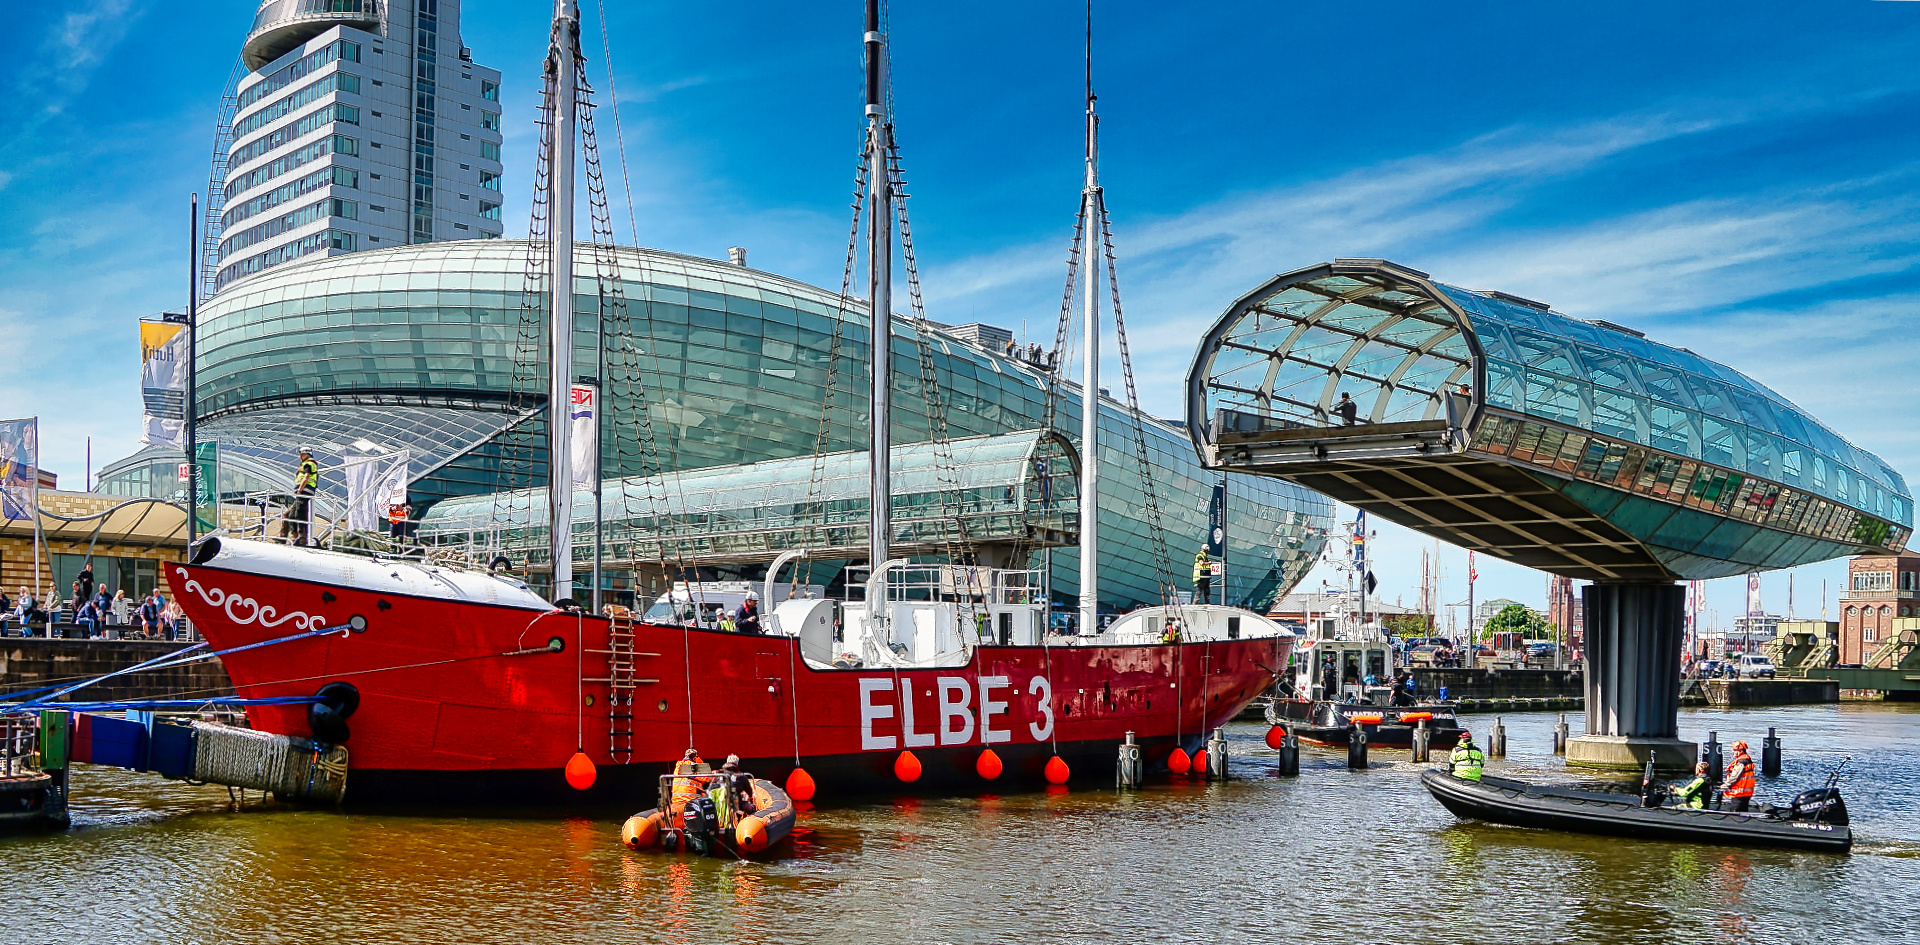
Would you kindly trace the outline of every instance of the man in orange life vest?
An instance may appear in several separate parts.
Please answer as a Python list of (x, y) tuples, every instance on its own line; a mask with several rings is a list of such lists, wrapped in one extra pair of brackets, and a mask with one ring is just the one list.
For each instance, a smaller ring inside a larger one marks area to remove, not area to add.
[(1733, 742), (1734, 759), (1727, 767), (1724, 782), (1726, 786), (1723, 792), (1723, 810), (1742, 812), (1748, 811), (1755, 788), (1755, 765), (1748, 752), (1748, 744), (1743, 740)]

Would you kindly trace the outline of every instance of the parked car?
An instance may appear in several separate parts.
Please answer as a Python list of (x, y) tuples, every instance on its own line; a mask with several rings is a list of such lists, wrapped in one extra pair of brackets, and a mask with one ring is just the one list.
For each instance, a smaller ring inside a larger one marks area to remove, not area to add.
[(1552, 659), (1556, 650), (1556, 644), (1549, 642), (1539, 642), (1527, 646), (1527, 652), (1530, 660)]
[(1763, 655), (1755, 654), (1743, 654), (1734, 665), (1734, 675), (1741, 677), (1756, 678), (1774, 678), (1776, 674), (1776, 668), (1769, 658)]

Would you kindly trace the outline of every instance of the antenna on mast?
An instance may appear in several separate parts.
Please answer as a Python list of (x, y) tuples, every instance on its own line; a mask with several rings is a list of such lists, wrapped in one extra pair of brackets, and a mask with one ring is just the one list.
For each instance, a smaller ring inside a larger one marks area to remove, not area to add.
[[(1082, 474), (1079, 529), (1080, 571), (1078, 632), (1083, 636), (1098, 633), (1098, 448), (1100, 339), (1099, 294), (1100, 253), (1095, 251), (1090, 238), (1082, 271), (1083, 366), (1082, 371)], [(1104, 216), (1097, 171), (1098, 123), (1092, 80), (1092, 0), (1088, 0), (1086, 27), (1086, 106), (1085, 177), (1081, 211), (1084, 231), (1090, 236), (1103, 224)]]

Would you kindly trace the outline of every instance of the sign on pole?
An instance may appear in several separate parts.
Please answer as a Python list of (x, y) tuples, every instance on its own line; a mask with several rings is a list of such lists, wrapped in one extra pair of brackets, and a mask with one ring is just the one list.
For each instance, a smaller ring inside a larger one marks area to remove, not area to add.
[(142, 443), (185, 450), (184, 435), (188, 335), (180, 323), (142, 321), (140, 325), (142, 356), (141, 383), (143, 406)]
[(192, 500), (197, 527), (196, 534), (206, 534), (219, 526), (219, 453), (217, 441), (202, 441), (196, 443), (198, 474), (194, 484)]
[(569, 418), (572, 425), (570, 440), (573, 485), (577, 488), (593, 488), (599, 469), (599, 455), (597, 411), (598, 405), (596, 386), (577, 383), (571, 386)]

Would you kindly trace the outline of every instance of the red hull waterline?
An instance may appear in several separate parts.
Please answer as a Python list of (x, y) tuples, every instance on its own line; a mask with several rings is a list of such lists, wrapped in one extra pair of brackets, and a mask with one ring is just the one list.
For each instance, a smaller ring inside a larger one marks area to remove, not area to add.
[[(275, 644), (221, 657), (242, 697), (305, 696), (334, 680), (351, 683), (362, 697), (350, 722), (348, 804), (392, 807), (629, 805), (651, 797), (657, 779), (691, 745), (709, 759), (738, 753), (748, 770), (781, 784), (798, 762), (813, 777), (822, 799), (884, 792), (980, 793), (1039, 789), (1048, 758), (1061, 755), (1076, 782), (1110, 784), (1118, 745), (1132, 731), (1151, 766), (1161, 766), (1176, 745), (1190, 751), (1267, 689), (1293, 646), (1289, 636), (1136, 646), (979, 646), (965, 665), (938, 669), (818, 669), (802, 661), (795, 638), (637, 624), (633, 704), (614, 706), (607, 619), (470, 599), (402, 593), (401, 571), (434, 574), (439, 568), (352, 558), (347, 574), (393, 571), (394, 584), (333, 578), (327, 567), (295, 568), (313, 577), (221, 567), (217, 556), (209, 565), (169, 565), (180, 605), (214, 647), (223, 650), (365, 618), (366, 628)], [(278, 734), (309, 736), (305, 706), (249, 708), (251, 725)], [(586, 792), (569, 788), (562, 769), (580, 748), (597, 764), (597, 780)], [(615, 751), (615, 712), (632, 714), (630, 751)], [(894, 773), (901, 751), (912, 751), (923, 772), (909, 784)], [(986, 748), (1002, 759), (1003, 772), (989, 781), (976, 766)]]

